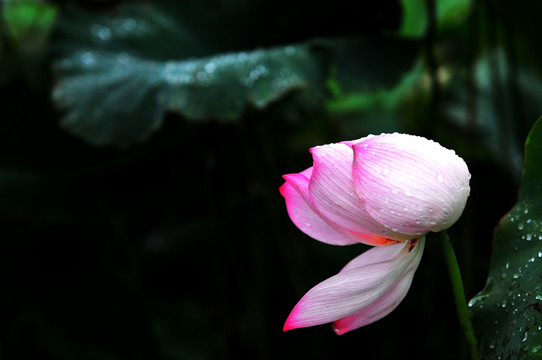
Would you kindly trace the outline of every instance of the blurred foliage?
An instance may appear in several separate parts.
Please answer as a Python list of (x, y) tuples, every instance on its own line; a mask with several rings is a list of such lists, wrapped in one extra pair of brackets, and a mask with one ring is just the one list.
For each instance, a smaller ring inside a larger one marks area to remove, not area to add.
[[(403, 17), (399, 31), (399, 35), (410, 37), (424, 37), (427, 31), (428, 25), (428, 17), (426, 15), (428, 11), (428, 5), (427, 1), (419, 1), (401, 0), (401, 5), (403, 12)], [(441, 31), (447, 28), (453, 28), (462, 24), (469, 15), (471, 8), (471, 0), (440, 0), (435, 2), (435, 16), (438, 28)]]
[[(309, 167), (311, 146), (383, 132), (405, 132), (433, 138), (465, 158), (472, 173), (471, 195), (463, 216), (451, 230), (469, 298), (482, 289), (490, 268), (490, 281), (484, 291), (497, 299), (510, 288), (527, 293), (531, 302), (493, 312), (475, 312), (482, 350), (488, 354), (524, 355), (538, 346), (535, 292), (526, 282), (539, 260), (529, 263), (537, 243), (519, 239), (531, 233), (526, 223), (540, 221), (535, 204), (539, 195), (524, 190), (525, 174), (518, 207), (532, 200), (529, 216), (514, 208), (525, 229), (515, 233), (508, 215), (495, 235), (495, 257), (490, 264), (492, 229), (515, 202), (523, 161), (523, 144), (535, 120), (542, 114), (542, 71), (537, 23), (542, 3), (526, 1), (472, 0), (351, 2), (215, 0), (99, 1), (3, 0), (0, 5), (0, 98), (2, 102), (0, 129), (0, 311), (0, 359), (255, 359), (334, 358), (357, 353), (371, 359), (394, 359), (410, 354), (429, 359), (462, 359), (468, 355), (458, 325), (438, 246), (428, 245), (413, 286), (400, 307), (381, 321), (338, 338), (326, 325), (282, 334), (282, 324), (294, 304), (310, 287), (333, 274), (365, 247), (331, 247), (306, 238), (290, 223), (278, 190), (282, 175)], [(493, 348), (487, 321), (496, 321), (500, 332), (509, 336)], [(529, 272), (515, 281), (512, 272), (528, 259)], [(539, 157), (536, 130), (530, 136), (533, 159)], [(511, 267), (501, 283), (502, 263)], [(508, 249), (517, 241), (518, 251)]]
[(7, 0), (2, 2), (1, 8), (2, 20), (0, 34), (2, 41), (0, 47), (0, 85), (14, 74), (13, 67), (25, 75), (27, 81), (33, 86), (38, 86), (36, 82), (40, 72), (44, 70), (42, 65), (49, 51), (48, 38), (56, 20), (57, 10), (54, 5), (36, 1)]

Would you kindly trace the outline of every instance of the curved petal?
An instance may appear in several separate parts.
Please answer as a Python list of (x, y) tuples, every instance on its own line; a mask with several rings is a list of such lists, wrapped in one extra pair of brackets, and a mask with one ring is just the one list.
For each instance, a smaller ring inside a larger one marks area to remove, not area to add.
[(371, 217), (369, 213), (363, 208), (360, 199), (355, 191), (352, 171), (354, 156), (352, 148), (348, 144), (341, 143), (319, 146), (311, 149), (314, 163), (313, 170), (309, 184), (309, 193), (315, 208), (323, 218), (327, 219), (336, 226), (355, 233), (361, 237), (360, 242), (374, 245), (373, 241), (362, 235), (366, 234), (402, 240), (409, 239), (413, 236), (405, 237), (394, 233)]
[(369, 137), (353, 145), (354, 155), (353, 175), (356, 192), (362, 200), (365, 211), (380, 223), (396, 232), (418, 237), (430, 231), (440, 231), (449, 227), (458, 219), (464, 208), (470, 190), (469, 185), (470, 174), (464, 161), (452, 151), (431, 140), (416, 136), (395, 133)]
[(337, 335), (341, 335), (345, 333), (369, 324), (378, 320), (386, 316), (394, 310), (401, 302), (407, 294), (420, 261), (424, 246), (424, 237), (414, 246), (419, 255), (407, 268), (390, 288), (376, 301), (353, 314), (339, 320), (333, 322), (333, 328)]
[(294, 308), (285, 323), (284, 330), (317, 325), (332, 322), (355, 315), (353, 318), (344, 319), (345, 323), (352, 323), (354, 327), (362, 315), (356, 317), (363, 309), (367, 309), (365, 316), (370, 317), (375, 316), (375, 320), (379, 313), (384, 313), (386, 309), (391, 307), (387, 304), (402, 300), (404, 285), (402, 279), (409, 277), (409, 272), (413, 274), (421, 259), (424, 245), (424, 238), (385, 247), (375, 247), (362, 254), (350, 262), (336, 275), (322, 282), (307, 292)]
[(286, 181), (280, 188), (280, 192), (285, 198), (288, 213), (293, 223), (303, 232), (313, 238), (322, 242), (335, 245), (346, 245), (360, 242), (353, 236), (349, 236), (336, 230), (321, 217), (311, 206), (308, 191), (308, 184), (312, 171), (312, 167), (298, 174), (291, 174), (283, 176)]

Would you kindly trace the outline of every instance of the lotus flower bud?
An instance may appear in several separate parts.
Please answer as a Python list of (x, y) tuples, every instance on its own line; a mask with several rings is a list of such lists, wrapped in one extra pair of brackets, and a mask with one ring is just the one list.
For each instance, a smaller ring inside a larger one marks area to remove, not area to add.
[(407, 293), (422, 256), (426, 233), (441, 231), (451, 226), (461, 215), (470, 192), (469, 183), (470, 175), (466, 164), (455, 152), (423, 137), (395, 133), (366, 137), (358, 140), (320, 146), (312, 148), (313, 166), (300, 173), (285, 175), (285, 184), (279, 189), (285, 198), (289, 215), (296, 226), (313, 238), (333, 245), (346, 245), (360, 242), (377, 246), (356, 257), (338, 273), (309, 290), (293, 309), (283, 326), (285, 330), (332, 322), (337, 334), (342, 334), (373, 322), (387, 315), (397, 307)]
[(284, 175), (286, 182), (280, 189), (285, 198), (289, 214), (294, 223), (304, 232), (315, 239), (332, 244), (343, 245), (359, 242), (375, 245), (385, 245), (422, 236), (431, 231), (436, 232), (446, 229), (456, 222), (464, 208), (470, 191), (469, 184), (470, 174), (464, 161), (452, 151), (431, 140), (417, 136), (396, 133), (365, 137), (358, 140), (312, 147), (313, 167), (298, 174)]

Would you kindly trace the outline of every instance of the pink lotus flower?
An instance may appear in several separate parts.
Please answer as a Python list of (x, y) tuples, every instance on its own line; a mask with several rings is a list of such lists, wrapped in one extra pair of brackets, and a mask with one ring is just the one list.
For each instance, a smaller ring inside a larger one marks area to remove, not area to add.
[(451, 226), (461, 215), (470, 191), (469, 184), (470, 175), (466, 164), (455, 152), (423, 137), (395, 133), (366, 137), (358, 140), (320, 146), (312, 148), (313, 166), (300, 173), (284, 175), (285, 183), (279, 190), (285, 199), (290, 218), (299, 229), (315, 239), (332, 245), (367, 244), (376, 246), (351, 261), (338, 274), (313, 287), (295, 306), (285, 323), (284, 330), (317, 325), (332, 322), (337, 334), (342, 334), (380, 319), (397, 307), (407, 293), (422, 255), (425, 241), (424, 235), (431, 231), (438, 232)]

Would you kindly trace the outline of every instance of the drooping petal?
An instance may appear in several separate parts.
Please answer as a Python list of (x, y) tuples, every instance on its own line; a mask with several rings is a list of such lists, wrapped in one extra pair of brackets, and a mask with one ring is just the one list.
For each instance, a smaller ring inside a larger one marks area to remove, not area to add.
[[(354, 328), (359, 323), (363, 324), (363, 315), (376, 321), (377, 317), (403, 298), (406, 291), (405, 285), (409, 285), (413, 274), (421, 259), (425, 240), (419, 239), (417, 245), (415, 240), (385, 247), (375, 247), (362, 254), (350, 262), (336, 275), (322, 282), (307, 292), (294, 308), (285, 323), (284, 330), (317, 325), (345, 319), (340, 331), (344, 329)], [(367, 313), (361, 313), (365, 308)], [(403, 280), (410, 278), (410, 282)]]
[(458, 219), (464, 208), (470, 190), (469, 185), (470, 174), (464, 161), (452, 151), (431, 140), (416, 136), (395, 133), (369, 137), (353, 145), (354, 155), (354, 165), (353, 174), (356, 192), (362, 200), (365, 211), (384, 226), (389, 227), (394, 231), (418, 237), (430, 231), (440, 231), (449, 227)]
[(355, 189), (352, 171), (354, 156), (352, 148), (348, 144), (341, 143), (319, 146), (311, 149), (314, 163), (309, 185), (309, 193), (315, 208), (321, 216), (337, 226), (359, 235), (361, 242), (374, 245), (370, 237), (362, 236), (366, 234), (402, 240), (409, 239), (413, 236), (402, 236), (394, 233), (388, 228), (375, 220), (363, 207)]
[(308, 184), (312, 171), (312, 167), (298, 174), (289, 174), (284, 176), (286, 182), (280, 187), (280, 192), (285, 198), (288, 213), (292, 221), (301, 231), (315, 239), (329, 244), (338, 245), (346, 245), (360, 242), (353, 236), (349, 236), (336, 230), (321, 217), (312, 207), (310, 198), (308, 194)]
[(341, 335), (345, 333), (369, 324), (378, 320), (386, 316), (394, 310), (399, 305), (406, 295), (412, 282), (413, 277), (421, 259), (421, 255), (424, 247), (424, 238), (421, 238), (412, 251), (417, 251), (418, 255), (390, 288), (374, 302), (355, 313), (346, 317), (333, 322), (333, 328), (337, 335)]

